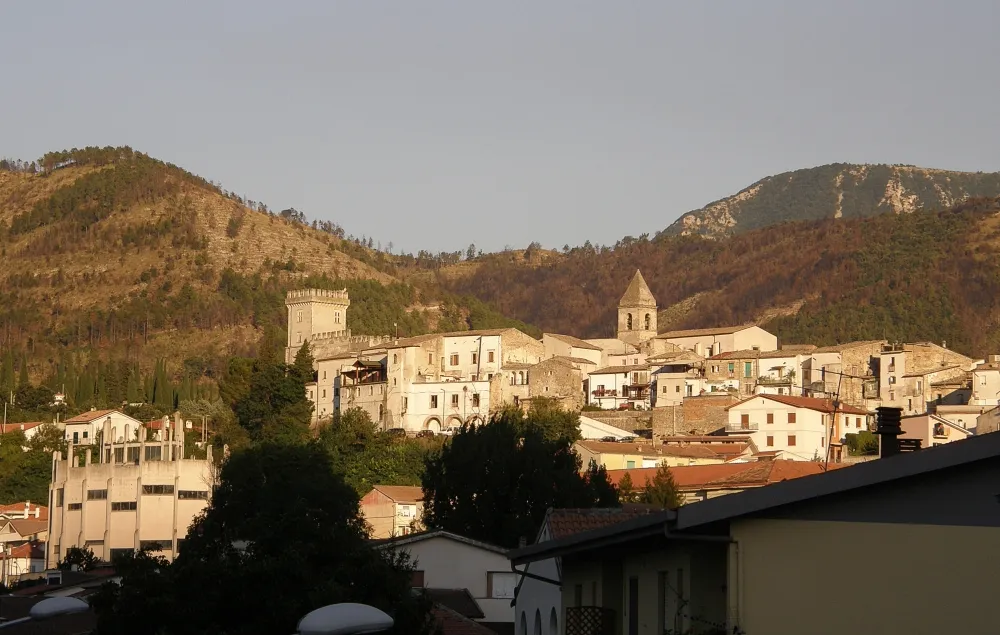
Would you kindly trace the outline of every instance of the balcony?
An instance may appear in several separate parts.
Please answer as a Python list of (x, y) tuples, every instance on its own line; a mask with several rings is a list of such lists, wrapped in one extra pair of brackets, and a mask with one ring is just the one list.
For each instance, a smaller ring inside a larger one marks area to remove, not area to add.
[(597, 389), (592, 391), (593, 397), (617, 397), (619, 392), (615, 389)]
[(565, 635), (614, 635), (616, 627), (615, 610), (594, 606), (581, 606), (579, 607), (565, 607)]
[(728, 423), (726, 427), (726, 432), (742, 432), (755, 431), (759, 429), (759, 424), (755, 422), (750, 422), (748, 423)]
[(757, 381), (758, 385), (765, 386), (778, 386), (791, 387), (793, 380), (793, 378), (789, 376), (778, 377), (764, 376), (760, 376)]

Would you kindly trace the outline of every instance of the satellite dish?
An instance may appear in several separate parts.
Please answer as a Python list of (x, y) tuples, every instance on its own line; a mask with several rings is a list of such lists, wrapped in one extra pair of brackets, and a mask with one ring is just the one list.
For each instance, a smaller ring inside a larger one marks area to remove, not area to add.
[(301, 619), (298, 625), (299, 635), (359, 635), (384, 631), (391, 629), (394, 623), (393, 619), (382, 611), (369, 605), (354, 603), (341, 603), (322, 607), (309, 613)]

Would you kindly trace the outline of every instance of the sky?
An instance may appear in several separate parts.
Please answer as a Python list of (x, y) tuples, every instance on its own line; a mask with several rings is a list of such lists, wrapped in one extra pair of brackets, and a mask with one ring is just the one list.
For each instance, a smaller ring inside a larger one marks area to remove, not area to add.
[(349, 232), (398, 251), (520, 248), (533, 241), (552, 248), (585, 243), (612, 244), (625, 235), (654, 234), (682, 215), (778, 172), (836, 162), (899, 163), (958, 170), (1000, 171), (997, 68), (1000, 52), (995, 2), (907, 0), (602, 1), (332, 0), (143, 2), (51, 0), (0, 4), (0, 156), (33, 160), (47, 151), (92, 145), (127, 145), (187, 169), (277, 211), (292, 206), (312, 218), (336, 221)]

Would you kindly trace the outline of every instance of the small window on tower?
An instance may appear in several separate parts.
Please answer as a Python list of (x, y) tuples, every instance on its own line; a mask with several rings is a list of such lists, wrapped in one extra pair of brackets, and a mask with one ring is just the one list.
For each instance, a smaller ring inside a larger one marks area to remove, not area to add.
[(296, 321), (300, 323), (302, 322), (303, 318), (303, 314), (302, 310), (298, 310), (296, 316)]

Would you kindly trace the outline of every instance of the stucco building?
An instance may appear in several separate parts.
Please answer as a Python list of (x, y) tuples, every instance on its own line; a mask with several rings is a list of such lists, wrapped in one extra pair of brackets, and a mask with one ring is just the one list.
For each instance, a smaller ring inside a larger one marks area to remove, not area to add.
[[(600, 527), (561, 539), (544, 541), (510, 552), (514, 567), (559, 558), (564, 626), (557, 635), (580, 635), (597, 632), (625, 635), (659, 635), (666, 632), (800, 634), (993, 633), (1000, 618), (992, 584), (976, 582), (1000, 563), (1000, 506), (996, 502), (996, 483), (1000, 481), (1000, 435), (985, 436), (775, 483)], [(927, 598), (927, 572), (933, 572), (935, 588), (963, 588), (961, 610), (940, 610)], [(866, 590), (876, 590), (877, 601), (852, 602), (849, 610), (831, 609), (831, 599), (857, 588), (860, 580)], [(863, 567), (821, 564), (857, 550), (859, 544), (870, 546), (878, 557)], [(806, 573), (818, 565), (822, 573)]]
[(422, 530), (423, 502), (424, 495), (421, 487), (411, 486), (376, 485), (360, 500), (360, 511), (372, 529), (371, 534), (373, 538), (381, 539), (410, 534)]
[[(191, 459), (184, 456), (184, 429), (178, 417), (158, 441), (148, 441), (145, 426), (139, 428), (138, 440), (104, 442), (88, 447), (82, 460), (74, 452), (75, 446), (71, 442), (65, 456), (55, 451), (49, 498), (49, 538), (46, 559), (47, 567), (54, 567), (70, 547), (90, 548), (98, 558), (108, 561), (118, 553), (149, 547), (171, 560), (180, 551), (192, 520), (208, 505), (214, 484), (210, 445), (207, 459)], [(101, 438), (117, 439), (123, 436), (106, 420)]]
[(77, 445), (85, 445), (96, 443), (99, 436), (106, 430), (113, 431), (116, 435), (114, 439), (104, 439), (104, 442), (113, 441), (117, 443), (134, 440), (134, 434), (143, 423), (117, 410), (99, 410), (92, 409), (65, 420), (63, 424), (66, 441)]
[(705, 357), (741, 350), (749, 350), (770, 351), (778, 349), (777, 337), (754, 325), (734, 326), (670, 331), (660, 334), (656, 338)]

